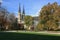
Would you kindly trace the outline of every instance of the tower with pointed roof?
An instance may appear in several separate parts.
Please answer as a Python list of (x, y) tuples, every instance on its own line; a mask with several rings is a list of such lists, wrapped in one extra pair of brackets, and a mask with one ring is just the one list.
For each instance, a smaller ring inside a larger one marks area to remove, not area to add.
[(23, 22), (24, 20), (25, 14), (25, 10), (23, 5), (22, 17)]
[(19, 23), (24, 23), (25, 12), (24, 5), (23, 8), (22, 13), (21, 10), (20, 3), (19, 5), (18, 16), (18, 23), (21, 24)]
[(25, 25), (24, 19), (25, 17), (25, 10), (23, 5), (23, 8), (22, 13), (21, 10), (20, 3), (19, 5), (18, 16), (18, 25), (20, 29), (24, 29)]
[(18, 15), (18, 23), (21, 23), (21, 10), (20, 5), (19, 3)]

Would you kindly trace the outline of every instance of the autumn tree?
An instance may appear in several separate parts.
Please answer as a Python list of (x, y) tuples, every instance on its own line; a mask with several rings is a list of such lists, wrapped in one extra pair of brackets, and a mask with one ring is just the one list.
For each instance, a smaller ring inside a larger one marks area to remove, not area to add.
[(49, 3), (46, 5), (41, 9), (39, 17), (40, 20), (39, 23), (40, 21), (39, 25), (41, 26), (37, 26), (41, 29), (42, 26), (44, 30), (52, 30), (50, 29), (56, 30), (54, 29), (58, 28), (58, 23), (56, 23), (60, 21), (58, 21), (59, 19), (59, 9), (60, 9), (58, 4), (55, 2), (52, 4)]
[(33, 23), (33, 17), (31, 16), (25, 16), (25, 23), (28, 27), (32, 25)]

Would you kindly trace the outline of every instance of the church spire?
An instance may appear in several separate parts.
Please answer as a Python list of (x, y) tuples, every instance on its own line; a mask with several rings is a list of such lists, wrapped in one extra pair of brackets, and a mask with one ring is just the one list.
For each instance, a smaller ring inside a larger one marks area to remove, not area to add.
[(18, 12), (21, 13), (21, 7), (19, 2), (19, 8)]
[(23, 4), (23, 13), (25, 16), (25, 11), (24, 6)]
[(22, 17), (23, 22), (24, 20), (25, 14), (25, 10), (23, 5)]
[(18, 23), (21, 23), (21, 11), (20, 2), (19, 4), (18, 15)]

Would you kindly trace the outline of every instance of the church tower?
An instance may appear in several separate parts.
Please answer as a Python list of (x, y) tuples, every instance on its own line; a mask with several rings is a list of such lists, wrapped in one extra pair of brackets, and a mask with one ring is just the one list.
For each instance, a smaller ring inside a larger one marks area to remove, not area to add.
[(18, 10), (19, 8), (18, 13), (18, 22), (20, 25), (21, 21), (21, 10), (20, 5), (19, 3), (19, 7)]
[(25, 14), (25, 10), (23, 5), (22, 17), (23, 22), (24, 20)]

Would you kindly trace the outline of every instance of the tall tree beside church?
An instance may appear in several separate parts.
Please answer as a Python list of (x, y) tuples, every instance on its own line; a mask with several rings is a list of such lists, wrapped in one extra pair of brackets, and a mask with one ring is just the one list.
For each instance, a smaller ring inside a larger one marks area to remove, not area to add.
[[(55, 11), (58, 11), (59, 8), (59, 5), (56, 2), (52, 4), (49, 3), (42, 8), (40, 12), (40, 15), (39, 15), (40, 23), (39, 24), (41, 25), (37, 27), (43, 27), (43, 29), (45, 29), (45, 30), (50, 30), (52, 29), (55, 30), (55, 28), (58, 28), (58, 25), (56, 23), (55, 19), (57, 19), (57, 18), (54, 18), (55, 16), (59, 15), (59, 13)], [(41, 26), (42, 24), (43, 26)], [(58, 14), (57, 13), (58, 13)], [(57, 15), (56, 14), (57, 14)], [(59, 19), (58, 19), (59, 20)], [(41, 29), (41, 28), (40, 29)]]

